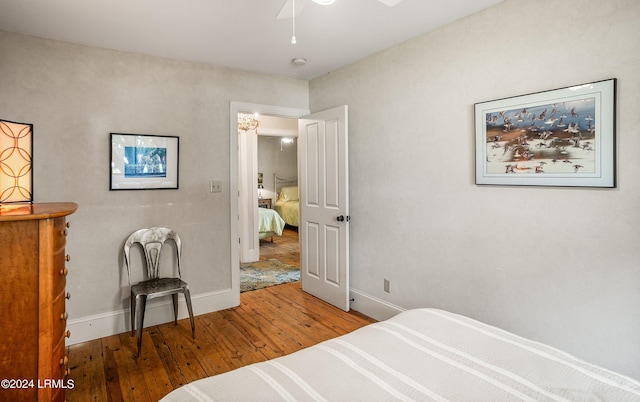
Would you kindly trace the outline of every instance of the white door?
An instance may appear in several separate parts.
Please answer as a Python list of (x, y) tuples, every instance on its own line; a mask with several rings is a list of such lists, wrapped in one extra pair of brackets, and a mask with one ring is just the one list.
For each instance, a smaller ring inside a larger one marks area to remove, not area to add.
[(300, 195), (300, 224), (299, 229), (301, 252), (301, 281), (303, 290), (344, 310), (349, 312), (349, 245), (348, 142), (347, 122), (348, 110), (347, 105), (305, 116), (299, 120), (298, 155), (300, 173), (299, 177)]

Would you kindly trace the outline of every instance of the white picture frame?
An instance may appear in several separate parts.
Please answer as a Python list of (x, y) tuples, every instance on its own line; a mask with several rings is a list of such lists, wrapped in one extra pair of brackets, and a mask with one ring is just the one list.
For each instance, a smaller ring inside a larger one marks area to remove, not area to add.
[(475, 126), (475, 184), (482, 185), (549, 186), (584, 187), (605, 187), (612, 188), (616, 186), (615, 167), (615, 116), (616, 78), (541, 92), (478, 103), (474, 104)]

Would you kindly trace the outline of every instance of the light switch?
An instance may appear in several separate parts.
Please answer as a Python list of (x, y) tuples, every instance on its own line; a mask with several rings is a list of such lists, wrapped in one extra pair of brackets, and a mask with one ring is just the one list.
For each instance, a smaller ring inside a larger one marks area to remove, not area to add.
[(210, 183), (210, 192), (213, 193), (218, 193), (222, 192), (222, 182), (219, 180), (211, 180)]

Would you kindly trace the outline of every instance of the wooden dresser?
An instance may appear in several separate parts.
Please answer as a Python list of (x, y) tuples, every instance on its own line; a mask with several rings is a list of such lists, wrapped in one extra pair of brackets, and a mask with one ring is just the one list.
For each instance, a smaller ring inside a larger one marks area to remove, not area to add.
[(0, 379), (2, 383), (0, 390), (0, 400), (23, 401), (65, 401), (65, 387), (74, 384), (68, 377), (68, 359), (66, 355), (65, 340), (70, 334), (66, 329), (67, 314), (65, 310), (65, 300), (70, 296), (65, 290), (68, 268), (65, 263), (71, 259), (64, 253), (68, 228), (66, 217), (76, 211), (77, 203), (39, 203), (25, 206), (0, 206), (0, 309), (3, 317), (0, 326)]

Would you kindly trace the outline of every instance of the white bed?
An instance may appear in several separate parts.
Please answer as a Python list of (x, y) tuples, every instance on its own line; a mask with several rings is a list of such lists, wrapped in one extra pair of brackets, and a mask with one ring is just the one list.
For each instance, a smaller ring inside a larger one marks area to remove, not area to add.
[(401, 313), (389, 320), (369, 325), (358, 330), (289, 355), (190, 383), (168, 394), (162, 401), (305, 401), (309, 400), (342, 401), (416, 400), (489, 401), (527, 400), (532, 401), (640, 401), (640, 383), (631, 379), (585, 362), (561, 351), (462, 316), (435, 309), (416, 309)]
[(299, 210), (298, 187), (283, 187), (278, 194), (278, 198), (274, 206), (274, 208), (282, 217), (287, 224), (291, 226), (298, 227), (299, 225)]
[(264, 208), (258, 208), (258, 220), (259, 238), (260, 240), (268, 238), (272, 238), (274, 236), (281, 236), (283, 230), (285, 226), (285, 222), (275, 210)]
[(284, 178), (274, 175), (274, 186), (276, 193), (276, 201), (274, 205), (274, 208), (289, 226), (298, 227), (299, 225), (299, 200), (298, 183), (297, 178), (289, 179)]

